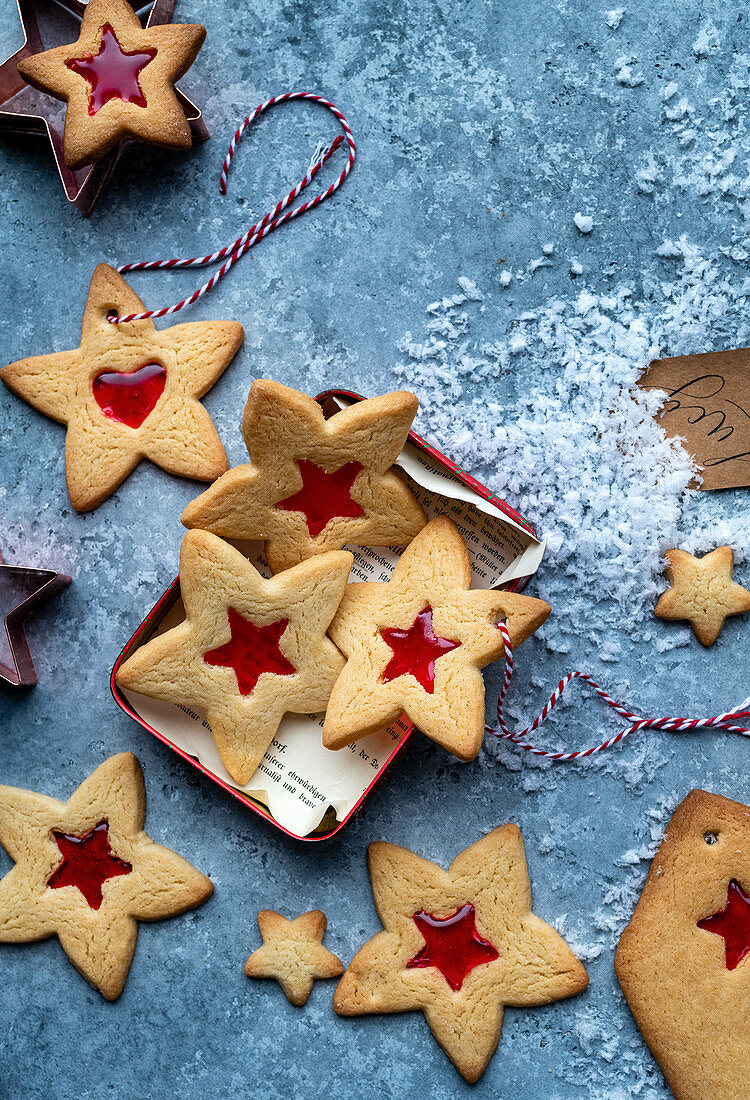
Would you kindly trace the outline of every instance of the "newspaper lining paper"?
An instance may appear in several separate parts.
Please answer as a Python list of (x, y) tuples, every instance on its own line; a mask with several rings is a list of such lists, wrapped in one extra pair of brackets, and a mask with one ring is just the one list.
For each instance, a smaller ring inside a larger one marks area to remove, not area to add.
[[(153, 700), (130, 690), (124, 692), (133, 708), (142, 719), (184, 751), (197, 758), (210, 773), (266, 806), (277, 823), (299, 836), (307, 836), (316, 829), (331, 805), (341, 822), (387, 762), (410, 727), (404, 719), (341, 750), (326, 750), (322, 744), (323, 715), (286, 715), (256, 773), (245, 787), (239, 787), (224, 769), (202, 709)], [(473, 587), (490, 588), (535, 573), (541, 561), (545, 545), (445, 469), (436, 460), (409, 442), (397, 462), (429, 518), (444, 513), (456, 523), (468, 545), (474, 572)], [(401, 552), (386, 548), (348, 547), (354, 554), (352, 581), (387, 581)], [(257, 543), (240, 543), (240, 548), (266, 577), (271, 574)], [(185, 618), (180, 599), (158, 627), (160, 634)]]

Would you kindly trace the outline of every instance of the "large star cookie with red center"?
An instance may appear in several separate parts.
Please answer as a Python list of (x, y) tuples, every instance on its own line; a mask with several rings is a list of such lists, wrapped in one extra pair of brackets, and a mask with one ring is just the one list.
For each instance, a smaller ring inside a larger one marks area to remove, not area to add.
[(180, 558), (180, 586), (187, 620), (145, 644), (118, 669), (117, 682), (122, 687), (161, 700), (203, 707), (222, 760), (232, 778), (242, 786), (250, 780), (273, 738), (284, 713), (316, 713), (324, 710), (332, 687), (345, 662), (326, 632), (344, 591), (353, 558), (348, 551), (335, 551), (312, 559), (267, 581), (236, 548), (204, 531), (191, 531), (184, 536)]
[(276, 573), (313, 555), (352, 544), (372, 546), (404, 546), (424, 525), (427, 518), (403, 480), (390, 469), (403, 447), (419, 404), (415, 395), (403, 391), (355, 403), (326, 420), (318, 403), (304, 394), (266, 379), (253, 382), (243, 417), (243, 434), (252, 463), (231, 469), (186, 508), (181, 521), (188, 527), (204, 529), (228, 538), (265, 540), (267, 561)]
[(334, 996), (334, 1010), (342, 1016), (422, 1010), (435, 1037), (464, 1078), (473, 1084), (483, 1073), (499, 1042), (504, 1006), (527, 1007), (547, 1004), (583, 991), (588, 983), (586, 971), (557, 933), (531, 911), (532, 900), (522, 837), (516, 825), (499, 827), (457, 856), (447, 871), (401, 847), (381, 842), (370, 844), (368, 860), (376, 907), (384, 928), (359, 950), (339, 983)]
[(503, 591), (481, 589), (471, 590), (472, 571), (468, 550), (456, 526), (445, 517), (437, 517), (426, 526), (403, 553), (389, 582), (351, 583), (331, 626), (331, 636), (348, 661), (332, 692), (325, 719), (324, 742), (328, 748), (341, 748), (393, 722), (404, 712), (421, 731), (465, 761), (474, 758), (480, 749), (484, 731), (484, 684), (480, 669), (504, 653), (503, 638), (495, 623), (505, 618), (514, 648), (527, 638), (546, 620), (551, 607), (542, 600)]
[(126, 0), (90, 0), (85, 8), (78, 41), (23, 58), (17, 65), (21, 76), (40, 90), (67, 102), (63, 141), (65, 162), (72, 169), (78, 169), (100, 158), (125, 138), (135, 138), (146, 143), (173, 148), (190, 148), (192, 141), (190, 126), (174, 90), (174, 83), (190, 68), (205, 38), (205, 29), (199, 25), (163, 25), (144, 28)]
[(199, 400), (222, 374), (242, 344), (245, 332), (239, 323), (226, 321), (186, 323), (158, 331), (150, 319), (113, 325), (106, 318), (112, 310), (122, 315), (144, 311), (143, 303), (113, 268), (101, 263), (94, 271), (83, 318), (80, 348), (23, 359), (0, 369), (0, 377), (7, 387), (43, 413), (67, 425), (66, 448), (66, 476), (71, 503), (79, 511), (91, 510), (104, 502), (144, 457), (171, 473), (211, 482), (228, 468), (226, 454), (212, 421)]
[(620, 939), (615, 958), (616, 975), (642, 1034), (660, 1066), (676, 1100), (746, 1100), (750, 1075), (750, 807), (695, 789), (680, 804), (667, 826), (633, 917)]
[(65, 802), (30, 791), (0, 786), (0, 841), (16, 865), (0, 882), (0, 943), (23, 943), (57, 936), (70, 961), (109, 1001), (117, 998), (122, 990), (135, 950), (139, 921), (154, 921), (180, 914), (203, 903), (214, 892), (212, 882), (174, 852), (154, 842), (143, 830), (146, 802), (140, 763), (130, 752), (108, 758)]

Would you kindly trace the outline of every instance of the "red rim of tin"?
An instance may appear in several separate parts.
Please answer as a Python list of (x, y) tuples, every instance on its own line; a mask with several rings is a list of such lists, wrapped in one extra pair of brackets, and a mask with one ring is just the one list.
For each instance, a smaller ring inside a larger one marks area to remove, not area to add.
[[(340, 833), (359, 811), (369, 795), (410, 739), (415, 727), (411, 727), (395, 747), (375, 777), (343, 819), (329, 832), (300, 836), (279, 823), (267, 809), (215, 775), (192, 756), (150, 725), (133, 710), (116, 683), (116, 673), (126, 656), (149, 630), (157, 625), (179, 596), (179, 577), (177, 577), (151, 610), (122, 649), (113, 667), (110, 679), (110, 687), (114, 699), (120, 708), (142, 727), (170, 748), (189, 764), (256, 814), (292, 839), (305, 842), (317, 842), (330, 839)], [(429, 454), (467, 486), (491, 503), (536, 538), (534, 527), (503, 500), (459, 467), (450, 459), (411, 430), (408, 439), (419, 448)], [(356, 401), (363, 400), (363, 396), (343, 389), (328, 389), (315, 398), (321, 406), (328, 398), (346, 398)], [(508, 588), (512, 591), (520, 591), (528, 581), (529, 576), (516, 579)]]

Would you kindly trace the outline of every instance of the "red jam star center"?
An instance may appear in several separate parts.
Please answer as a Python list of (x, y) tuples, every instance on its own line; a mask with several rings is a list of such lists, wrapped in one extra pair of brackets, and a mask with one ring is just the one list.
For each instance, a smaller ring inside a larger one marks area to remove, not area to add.
[(145, 108), (147, 103), (138, 79), (141, 72), (157, 54), (155, 49), (129, 52), (123, 51), (110, 24), (105, 24), (103, 28), (100, 49), (96, 55), (87, 54), (82, 58), (75, 58), (66, 62), (68, 68), (88, 81), (91, 87), (89, 98), (89, 115), (94, 116), (109, 100), (116, 99)]
[(228, 608), (228, 614), (231, 636), (229, 642), (204, 654), (204, 661), (211, 665), (227, 667), (234, 669), (241, 695), (251, 694), (263, 672), (278, 675), (293, 675), (297, 670), (280, 650), (278, 643), (288, 625), (288, 619), (281, 619), (266, 626), (256, 626), (233, 608)]
[(101, 372), (93, 378), (92, 389), (97, 403), (106, 417), (135, 429), (139, 428), (155, 407), (164, 390), (166, 383), (166, 369), (158, 362), (151, 362), (130, 373), (110, 371)]
[(415, 619), (411, 627), (406, 630), (391, 628), (380, 631), (383, 638), (394, 653), (382, 675), (382, 682), (387, 683), (402, 675), (411, 674), (429, 694), (434, 694), (435, 672), (435, 664), (440, 657), (459, 647), (462, 643), (440, 637), (434, 633), (432, 621), (432, 608), (428, 605)]
[(103, 821), (82, 837), (53, 831), (53, 836), (63, 857), (63, 861), (48, 879), (47, 886), (54, 889), (70, 886), (78, 887), (91, 909), (98, 910), (103, 902), (102, 884), (109, 879), (128, 874), (132, 871), (132, 866), (112, 853), (109, 843), (107, 822)]
[(499, 953), (494, 946), (480, 936), (475, 926), (475, 910), (473, 904), (466, 904), (451, 916), (441, 919), (421, 911), (413, 915), (413, 919), (425, 941), (425, 946), (407, 964), (407, 968), (420, 968), (435, 967), (441, 972), (452, 990), (458, 991), (469, 973), (477, 966), (490, 962), (499, 957)]
[(750, 951), (750, 898), (736, 880), (732, 880), (728, 886), (727, 903), (724, 909), (710, 916), (698, 921), (698, 927), (723, 937), (725, 941), (726, 970), (735, 970)]
[(350, 462), (329, 474), (310, 460), (302, 459), (297, 462), (303, 482), (302, 488), (295, 494), (277, 503), (275, 507), (288, 511), (300, 511), (304, 514), (311, 538), (316, 538), (333, 518), (350, 518), (363, 516), (364, 512), (358, 503), (352, 499), (350, 491), (356, 478), (363, 468), (359, 462)]

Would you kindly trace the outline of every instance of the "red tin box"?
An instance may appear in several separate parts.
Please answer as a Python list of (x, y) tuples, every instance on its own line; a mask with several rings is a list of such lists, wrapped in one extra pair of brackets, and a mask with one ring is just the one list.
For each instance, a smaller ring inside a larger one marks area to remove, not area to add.
[[(116, 683), (116, 673), (122, 662), (157, 631), (179, 600), (180, 590), (178, 577), (164, 593), (126, 644), (118, 657), (111, 674), (111, 690), (117, 704), (138, 723), (194, 767), (254, 812), (294, 839), (312, 841), (329, 839), (338, 833), (358, 811), (371, 791), (409, 739), (414, 728), (405, 726), (405, 733), (394, 744), (370, 781), (340, 819), (331, 804), (314, 829), (304, 834), (286, 826), (274, 817), (268, 806), (255, 797), (233, 786), (137, 713)], [(504, 516), (516, 532), (527, 535), (528, 549), (517, 556), (515, 564), (526, 561), (529, 552), (533, 567), (528, 574), (517, 576), (503, 586), (513, 591), (520, 591), (538, 565), (543, 549), (532, 526), (504, 501), (414, 432), (410, 432), (409, 441), (422, 456), (421, 465), (434, 467), (440, 477), (447, 477), (456, 484), (456, 491), (470, 497), (474, 494), (492, 506), (492, 512), (501, 521)], [(316, 397), (327, 417), (334, 414), (342, 405), (362, 400), (362, 396), (342, 390), (328, 390)]]

